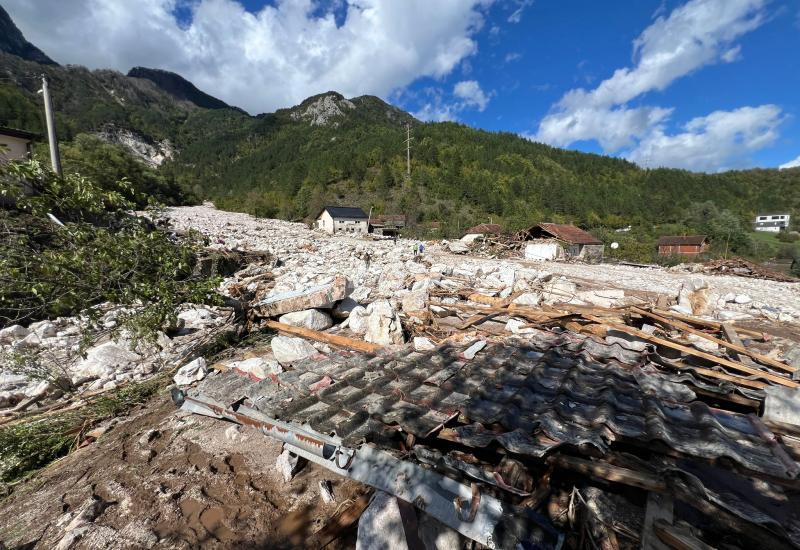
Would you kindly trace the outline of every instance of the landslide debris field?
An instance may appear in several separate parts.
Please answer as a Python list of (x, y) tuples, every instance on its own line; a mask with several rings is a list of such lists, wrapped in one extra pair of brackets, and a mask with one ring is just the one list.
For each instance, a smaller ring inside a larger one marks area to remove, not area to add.
[[(414, 255), (414, 242), (325, 235), (294, 223), (220, 211), (208, 205), (168, 209), (169, 231), (197, 230), (208, 237), (208, 268), (225, 275), (220, 288), (230, 307), (182, 306), (178, 325), (147, 346), (119, 334), (101, 336), (83, 357), (76, 351), (82, 319), (64, 318), (0, 330), (0, 346), (57, 367), (71, 388), (4, 370), (0, 374), (0, 429), (47, 439), (53, 423), (69, 418), (63, 458), (6, 485), (0, 505), (0, 542), (11, 548), (293, 548), (440, 548), (509, 547), (527, 543), (544, 548), (747, 548), (763, 544), (786, 549), (800, 545), (800, 416), (797, 412), (800, 359), (800, 290), (797, 283), (700, 272), (688, 265), (670, 269), (496, 258), (478, 242), (459, 255), (447, 242), (430, 241), (421, 255)], [(3, 456), (4, 475), (36, 466), (24, 447)], [(106, 303), (102, 320), (110, 330), (124, 311)], [(310, 439), (328, 445), (318, 455)]]

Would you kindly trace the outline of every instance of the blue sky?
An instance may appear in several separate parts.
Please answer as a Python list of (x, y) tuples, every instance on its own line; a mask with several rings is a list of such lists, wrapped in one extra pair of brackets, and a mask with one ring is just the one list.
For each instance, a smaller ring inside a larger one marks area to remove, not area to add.
[(481, 129), (508, 131), (558, 146), (625, 157), (647, 166), (671, 166), (707, 171), (757, 166), (772, 167), (800, 164), (800, 4), (797, 0), (357, 0), (153, 0), (92, 2), (88, 0), (0, 0), (29, 39), (58, 61), (126, 71), (135, 64), (178, 71), (206, 91), (255, 113), (293, 105), (310, 95), (333, 89), (348, 95), (376, 94), (426, 120), (456, 120)]

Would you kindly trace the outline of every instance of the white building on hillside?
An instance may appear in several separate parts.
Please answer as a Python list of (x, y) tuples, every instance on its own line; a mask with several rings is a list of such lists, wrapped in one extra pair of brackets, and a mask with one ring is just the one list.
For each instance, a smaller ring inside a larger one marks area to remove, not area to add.
[(368, 216), (361, 208), (355, 207), (340, 207), (326, 206), (317, 217), (315, 224), (315, 228), (322, 230), (331, 234), (343, 233), (352, 234), (366, 234), (368, 231)]
[(754, 225), (754, 229), (757, 231), (773, 232), (788, 231), (790, 224), (790, 214), (764, 214), (757, 216)]

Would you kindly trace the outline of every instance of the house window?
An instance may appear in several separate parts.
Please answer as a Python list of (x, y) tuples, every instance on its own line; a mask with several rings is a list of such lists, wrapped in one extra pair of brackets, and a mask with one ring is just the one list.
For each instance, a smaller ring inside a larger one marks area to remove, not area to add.
[(780, 219), (780, 216), (772, 216), (772, 218), (771, 219), (775, 220)]
[(767, 216), (761, 216), (760, 215), (759, 220), (767, 220)]

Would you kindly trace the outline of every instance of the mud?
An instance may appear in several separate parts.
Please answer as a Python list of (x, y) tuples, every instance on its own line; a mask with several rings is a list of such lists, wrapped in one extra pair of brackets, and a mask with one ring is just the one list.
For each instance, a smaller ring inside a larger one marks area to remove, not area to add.
[[(10, 548), (192, 548), (297, 548), (332, 516), (339, 504), (362, 494), (363, 486), (338, 477), (310, 463), (287, 485), (274, 467), (282, 444), (251, 429), (176, 411), (168, 397), (163, 394), (113, 427), (94, 443), (78, 450), (16, 487), (13, 493), (0, 502), (0, 541)], [(319, 496), (318, 481), (328, 478), (332, 481), (337, 501), (326, 505)], [(349, 533), (326, 548), (348, 548), (354, 546), (355, 532)]]

